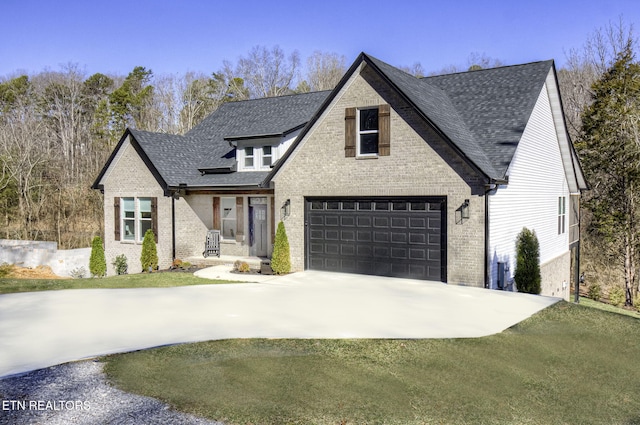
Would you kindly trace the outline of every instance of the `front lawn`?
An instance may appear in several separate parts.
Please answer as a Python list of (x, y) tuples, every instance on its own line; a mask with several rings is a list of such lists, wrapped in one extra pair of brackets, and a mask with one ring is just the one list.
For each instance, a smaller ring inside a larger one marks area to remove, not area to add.
[(0, 294), (49, 290), (103, 288), (157, 288), (225, 283), (239, 283), (230, 281), (205, 279), (196, 277), (191, 273), (168, 272), (164, 273), (157, 273), (131, 274), (99, 278), (69, 279), (30, 279), (4, 278), (0, 279)]
[(476, 339), (433, 340), (227, 340), (174, 346), (107, 357), (105, 369), (111, 381), (124, 390), (158, 398), (179, 409), (230, 424), (553, 424), (640, 424), (640, 367), (640, 320), (584, 306), (560, 302), (499, 335)]

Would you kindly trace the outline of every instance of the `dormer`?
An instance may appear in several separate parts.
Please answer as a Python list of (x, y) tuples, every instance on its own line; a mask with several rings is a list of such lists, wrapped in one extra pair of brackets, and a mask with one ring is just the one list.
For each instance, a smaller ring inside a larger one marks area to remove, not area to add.
[(301, 130), (297, 130), (285, 133), (254, 136), (247, 136), (229, 137), (225, 138), (236, 150), (237, 171), (241, 172), (246, 171), (270, 171), (274, 164), (285, 154)]

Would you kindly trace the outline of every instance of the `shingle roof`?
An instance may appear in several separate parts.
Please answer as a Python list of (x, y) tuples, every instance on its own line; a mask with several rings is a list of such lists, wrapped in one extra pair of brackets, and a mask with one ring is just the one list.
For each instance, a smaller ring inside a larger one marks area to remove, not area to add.
[[(232, 140), (284, 135), (307, 125), (303, 136), (362, 61), (370, 65), (406, 99), (426, 121), (432, 125), (456, 151), (481, 173), (491, 179), (504, 180), (509, 165), (548, 73), (553, 69), (553, 61), (549, 61), (423, 78), (417, 78), (362, 52), (336, 90), (226, 103), (184, 136), (129, 130), (153, 171), (168, 186), (184, 185), (197, 187), (258, 185), (271, 178), (288, 157), (280, 160), (273, 172), (230, 172), (236, 161), (233, 147), (228, 142)], [(226, 173), (202, 174), (201, 169), (227, 169)], [(104, 174), (104, 169), (94, 187)]]
[(281, 135), (296, 129), (307, 122), (329, 95), (331, 91), (322, 91), (303, 94), (258, 99), (246, 101), (225, 103), (216, 111), (191, 130), (187, 135), (193, 137), (201, 137), (208, 140), (227, 138), (245, 138), (270, 135)]
[(188, 187), (202, 187), (259, 185), (269, 173), (265, 172), (238, 172), (215, 174), (201, 174), (200, 169), (232, 168), (236, 161), (234, 150), (227, 140), (231, 138), (282, 135), (303, 127), (331, 92), (324, 91), (303, 94), (226, 103), (200, 123), (184, 136), (150, 132), (132, 129), (128, 130), (167, 186), (178, 186), (185, 183)]
[(540, 62), (447, 75), (424, 78), (424, 81), (445, 91), (464, 122), (473, 135), (479, 148), (481, 148), (500, 177), (504, 177), (532, 112), (539, 94), (548, 75), (553, 66), (553, 61), (549, 60)]

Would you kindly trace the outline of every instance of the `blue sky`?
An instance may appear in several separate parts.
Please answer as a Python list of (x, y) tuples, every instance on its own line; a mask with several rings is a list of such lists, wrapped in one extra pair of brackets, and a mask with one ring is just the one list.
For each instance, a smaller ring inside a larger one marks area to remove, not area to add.
[(449, 65), (465, 66), (470, 53), (478, 52), (508, 64), (555, 59), (558, 67), (563, 67), (569, 49), (580, 48), (593, 31), (623, 17), (625, 22), (636, 26), (636, 31), (640, 36), (640, 5), (637, 0), (613, 0), (599, 1), (555, 0), (525, 1), (517, 0), (476, 1), (334, 0), (233, 1), (199, 0), (2, 0), (0, 7), (2, 14), (0, 53), (0, 78), (20, 72), (35, 73), (48, 69), (58, 70), (62, 64), (76, 63), (90, 75), (97, 72), (125, 75), (138, 65), (147, 67), (157, 75), (190, 71), (214, 72), (220, 69), (225, 59), (235, 62), (257, 44), (269, 47), (278, 45), (287, 53), (298, 50), (303, 60), (317, 50), (345, 55), (348, 66), (362, 50), (394, 66), (408, 66), (419, 61), (427, 72), (439, 70)]

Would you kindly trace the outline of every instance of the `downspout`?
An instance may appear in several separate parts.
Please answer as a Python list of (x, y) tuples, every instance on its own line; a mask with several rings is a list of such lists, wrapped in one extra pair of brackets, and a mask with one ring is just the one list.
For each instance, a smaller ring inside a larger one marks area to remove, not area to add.
[(484, 233), (485, 242), (484, 257), (484, 289), (490, 289), (489, 261), (490, 242), (489, 235), (490, 237), (489, 218), (490, 213), (489, 204), (489, 196), (491, 195), (491, 191), (497, 190), (498, 185), (491, 182), (485, 185), (485, 191), (484, 195), (485, 199), (485, 210)]
[(176, 235), (175, 214), (175, 201), (177, 193), (174, 192), (171, 196), (172, 202), (172, 211), (171, 216), (172, 230), (172, 260), (176, 260)]

